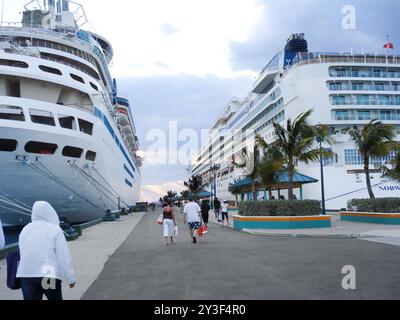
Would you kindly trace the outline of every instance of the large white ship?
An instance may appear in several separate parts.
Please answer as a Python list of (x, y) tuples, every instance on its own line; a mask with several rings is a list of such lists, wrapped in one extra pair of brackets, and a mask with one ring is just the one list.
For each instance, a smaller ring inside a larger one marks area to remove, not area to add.
[[(308, 43), (304, 38), (304, 34), (295, 34), (288, 39), (285, 49), (277, 54), (262, 71), (247, 97), (243, 99), (234, 98), (214, 123), (210, 131), (209, 139), (191, 165), (191, 174), (203, 176), (209, 190), (214, 190), (214, 180), (216, 185), (216, 193), (219, 198), (234, 201), (236, 197), (229, 192), (229, 186), (244, 177), (243, 170), (235, 167), (232, 163), (233, 158), (241, 155), (253, 140), (255, 134), (261, 135), (269, 143), (274, 143), (273, 122), (285, 124), (288, 119), (294, 119), (303, 112), (314, 109), (310, 121), (311, 125), (328, 125), (334, 142), (332, 146), (325, 145), (336, 154), (333, 158), (325, 161), (325, 179), (326, 207), (330, 209), (346, 208), (348, 200), (355, 198), (368, 198), (362, 159), (355, 145), (347, 134), (348, 128), (361, 127), (375, 119), (396, 126), (400, 135), (400, 56), (389, 54), (317, 53), (308, 52)], [(382, 178), (379, 168), (385, 164), (389, 164), (394, 154), (387, 157), (371, 159), (372, 168), (372, 180), (376, 197), (400, 197), (400, 186), (395, 182)], [(306, 184), (302, 189), (294, 190), (297, 198), (321, 200), (321, 183)], [(305, 165), (300, 163), (297, 169), (299, 173), (320, 180), (320, 163)], [(252, 200), (252, 191), (241, 195), (241, 200)], [(258, 200), (268, 196), (264, 190), (259, 190)], [(287, 191), (282, 190), (281, 195), (288, 199)], [(274, 197), (278, 196), (276, 191)]]
[(52, 204), (58, 212), (72, 222), (85, 222), (104, 216), (105, 211), (131, 207), (139, 200), (141, 187), (141, 159), (138, 154), (139, 144), (129, 101), (118, 93), (116, 82), (111, 76), (108, 66), (113, 58), (113, 48), (109, 41), (99, 35), (82, 29), (87, 20), (83, 8), (75, 2), (63, 0), (44, 0), (43, 2), (32, 1), (25, 6), (22, 22), (17, 24), (3, 23), (0, 28), (0, 220), (7, 226), (23, 225), (29, 222), (32, 204), (38, 200), (45, 200)]

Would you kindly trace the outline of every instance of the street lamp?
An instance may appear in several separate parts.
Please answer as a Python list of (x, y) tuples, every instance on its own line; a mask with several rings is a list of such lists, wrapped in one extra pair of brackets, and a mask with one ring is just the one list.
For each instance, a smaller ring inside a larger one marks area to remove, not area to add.
[(320, 161), (321, 181), (321, 186), (322, 206), (322, 215), (326, 215), (326, 208), (324, 180), (324, 161), (322, 149), (322, 144), (324, 140), (322, 132), (323, 128), (320, 124), (319, 126), (318, 124), (317, 129), (320, 132), (317, 132), (317, 142), (319, 143), (320, 153)]
[(212, 202), (211, 205), (213, 206), (214, 201), (212, 200), (215, 200), (217, 196), (217, 189), (216, 176), (216, 172), (220, 169), (220, 165), (214, 164), (212, 164), (210, 168), (211, 173), (213, 176), (213, 181), (211, 185), (211, 192), (212, 196), (211, 198)]

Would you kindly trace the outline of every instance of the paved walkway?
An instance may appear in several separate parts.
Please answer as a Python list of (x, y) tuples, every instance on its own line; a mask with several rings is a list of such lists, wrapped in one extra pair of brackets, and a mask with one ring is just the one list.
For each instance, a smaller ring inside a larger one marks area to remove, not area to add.
[[(77, 277), (77, 284), (76, 288), (72, 290), (64, 284), (63, 294), (66, 300), (79, 300), (91, 285), (97, 278), (103, 269), (106, 262), (126, 239), (142, 218), (144, 213), (136, 213), (128, 216), (124, 216), (119, 220), (114, 222), (104, 223), (83, 231), (83, 235), (78, 240), (68, 243)], [(0, 262), (0, 300), (22, 300), (22, 294), (20, 290), (16, 291), (9, 290), (6, 286), (6, 264), (4, 260)]]
[[(242, 230), (250, 234), (283, 237), (298, 237), (321, 238), (354, 238), (369, 241), (383, 243), (400, 246), (400, 226), (392, 225), (373, 224), (348, 222), (346, 221), (341, 221), (339, 214), (335, 213), (336, 214), (331, 214), (332, 218), (332, 228), (300, 229), (265, 230), (249, 229)], [(210, 211), (210, 220), (214, 223), (218, 223), (215, 218), (214, 212)], [(229, 227), (233, 228), (232, 216), (235, 214), (230, 213), (231, 226)]]
[[(400, 274), (398, 270), (400, 263), (400, 247), (351, 239), (325, 239), (274, 237), (244, 233), (227, 228), (223, 229), (216, 224), (210, 224), (209, 234), (196, 245), (191, 243), (184, 226), (180, 225), (180, 233), (177, 244), (164, 247), (161, 227), (155, 223), (158, 213), (148, 213), (141, 221), (128, 238), (107, 263), (102, 273), (85, 294), (83, 299), (111, 300), (115, 299), (130, 300), (197, 300), (296, 299), (400, 299)], [(357, 290), (353, 291), (342, 290), (342, 268), (348, 265), (354, 266), (357, 271)]]

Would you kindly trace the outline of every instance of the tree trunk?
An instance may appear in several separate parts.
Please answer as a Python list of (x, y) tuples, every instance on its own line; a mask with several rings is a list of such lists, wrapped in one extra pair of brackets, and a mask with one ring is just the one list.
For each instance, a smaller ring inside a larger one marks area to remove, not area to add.
[(239, 206), (238, 196), (239, 195), (235, 194), (236, 204), (236, 206)]
[(293, 198), (293, 182), (294, 170), (294, 166), (293, 164), (289, 164), (288, 169), (288, 176), (289, 182), (288, 191), (288, 195), (289, 199), (287, 200), (292, 200)]
[(253, 186), (253, 201), (256, 202), (257, 200), (257, 186), (255, 183)]
[(272, 193), (272, 189), (269, 189), (269, 199), (271, 202), (273, 194)]
[(370, 174), (369, 161), (369, 157), (365, 157), (364, 160), (364, 168), (366, 175), (366, 179), (368, 191), (369, 195), (371, 199), (375, 199), (375, 195), (374, 195), (371, 183)]

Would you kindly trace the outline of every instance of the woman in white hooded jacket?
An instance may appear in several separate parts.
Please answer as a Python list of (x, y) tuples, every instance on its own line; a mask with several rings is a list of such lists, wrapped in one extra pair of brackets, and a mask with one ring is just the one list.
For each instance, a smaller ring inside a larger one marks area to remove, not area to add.
[(0, 250), (4, 248), (5, 244), (5, 239), (3, 230), (2, 225), (1, 219), (0, 221)]
[(71, 289), (75, 287), (75, 276), (71, 260), (69, 249), (63, 232), (59, 226), (60, 222), (57, 213), (49, 203), (40, 201), (34, 204), (32, 212), (32, 222), (23, 229), (19, 238), (19, 246), (21, 258), (16, 278), (20, 278), (23, 295), (25, 300), (42, 300), (44, 294), (48, 300), (62, 300), (62, 282), (63, 276), (67, 277)]

